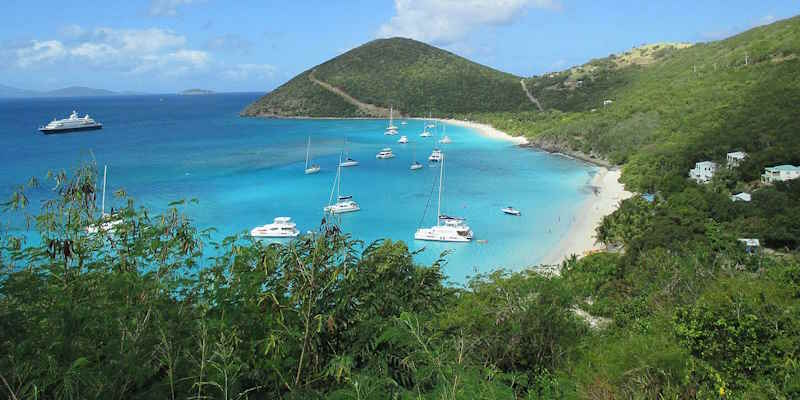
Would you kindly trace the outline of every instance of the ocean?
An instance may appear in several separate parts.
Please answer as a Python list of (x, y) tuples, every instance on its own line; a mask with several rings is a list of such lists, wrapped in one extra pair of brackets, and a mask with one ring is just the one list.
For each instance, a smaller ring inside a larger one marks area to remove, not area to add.
[[(518, 147), (509, 142), (485, 137), (470, 129), (449, 125), (445, 129), (453, 143), (437, 145), (437, 137), (421, 138), (424, 121), (410, 119), (405, 126), (395, 119), (401, 135), (407, 135), (411, 144), (397, 144), (398, 136), (384, 136), (387, 120), (313, 120), (240, 118), (238, 112), (261, 94), (251, 93), (198, 96), (161, 95), (87, 98), (0, 99), (0, 199), (7, 199), (15, 186), (34, 176), (43, 177), (48, 170), (71, 169), (94, 158), (99, 166), (108, 165), (108, 193), (122, 188), (140, 204), (161, 211), (172, 201), (196, 198), (200, 202), (184, 209), (201, 228), (216, 227), (218, 237), (247, 231), (278, 216), (291, 216), (301, 231), (317, 230), (330, 195), (340, 154), (345, 150), (361, 165), (343, 169), (341, 193), (354, 196), (362, 211), (341, 216), (341, 228), (367, 243), (382, 238), (405, 241), (411, 250), (426, 249), (415, 258), (420, 263), (432, 263), (444, 250), (451, 250), (444, 270), (452, 283), (464, 283), (471, 275), (499, 268), (516, 270), (536, 264), (566, 234), (578, 210), (591, 193), (586, 189), (595, 168), (578, 161)], [(438, 166), (429, 166), (426, 160), (434, 147), (443, 148), (446, 159), (442, 213), (466, 218), (476, 237), (467, 244), (422, 242), (412, 240), (417, 227), (435, 225)], [(56, 117), (65, 119), (73, 109), (88, 114), (105, 125), (103, 130), (43, 136), (36, 129)], [(311, 137), (312, 160), (323, 168), (317, 175), (303, 174), (307, 139)], [(378, 161), (374, 155), (384, 147), (391, 147), (397, 157)], [(499, 209), (510, 204), (523, 212), (521, 217), (504, 216)], [(408, 170), (414, 157), (426, 166), (419, 171)], [(119, 201), (108, 196), (107, 209)]]

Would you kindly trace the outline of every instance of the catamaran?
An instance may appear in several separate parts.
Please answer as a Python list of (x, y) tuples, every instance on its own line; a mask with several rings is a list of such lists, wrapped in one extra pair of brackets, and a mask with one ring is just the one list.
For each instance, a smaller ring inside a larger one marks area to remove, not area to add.
[[(361, 210), (358, 203), (354, 201), (352, 195), (341, 195), (340, 188), (341, 184), (342, 170), (341, 164), (337, 169), (337, 173), (334, 184), (332, 188), (331, 195), (329, 199), (329, 205), (324, 208), (324, 212), (332, 214), (339, 214), (353, 212)], [(333, 200), (334, 188), (336, 192), (337, 203), (333, 203)], [(340, 157), (340, 165), (341, 163), (341, 155)]]
[(402, 135), (398, 141), (396, 141), (400, 144), (407, 144), (409, 141), (406, 135)]
[(395, 156), (392, 151), (392, 149), (387, 147), (388, 148), (384, 148), (376, 155), (376, 159), (387, 159), (394, 158)]
[(346, 157), (344, 161), (340, 161), (339, 166), (342, 167), (350, 167), (359, 165), (359, 162), (349, 157), (349, 151), (347, 151), (347, 141), (345, 137), (345, 146), (346, 154), (345, 152)]
[(100, 231), (110, 232), (114, 230), (114, 227), (122, 222), (122, 218), (114, 218), (114, 215), (105, 213), (104, 211), (106, 192), (106, 188), (107, 166), (104, 166), (103, 182), (101, 206), (101, 216), (100, 221), (92, 225), (86, 227), (86, 231), (91, 234), (94, 234)]
[(470, 242), (473, 237), (473, 233), (470, 228), (466, 223), (465, 219), (456, 217), (446, 216), (441, 213), (441, 203), (443, 188), (444, 156), (442, 156), (442, 164), (440, 170), (438, 199), (437, 214), (437, 224), (429, 228), (418, 228), (414, 236), (415, 240), (450, 242)]
[(320, 170), (320, 166), (312, 163), (309, 167), (309, 162), (311, 161), (310, 156), (310, 135), (308, 138), (307, 144), (307, 148), (305, 166), (305, 171), (304, 169), (305, 174), (311, 174), (318, 173)]
[(250, 233), (252, 237), (275, 238), (282, 238), (295, 237), (300, 234), (299, 230), (296, 228), (296, 224), (292, 222), (290, 217), (275, 217), (272, 224), (267, 224), (253, 228)]
[(438, 162), (442, 161), (443, 155), (440, 149), (436, 148), (432, 152), (428, 159), (431, 162)]

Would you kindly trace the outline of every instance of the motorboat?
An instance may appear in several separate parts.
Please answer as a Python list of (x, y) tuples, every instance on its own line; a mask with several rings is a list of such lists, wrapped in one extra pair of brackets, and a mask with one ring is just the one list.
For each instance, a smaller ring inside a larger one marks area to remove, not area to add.
[(411, 170), (417, 170), (423, 168), (423, 164), (420, 163), (416, 161), (415, 161), (411, 164), (410, 169)]
[(251, 236), (255, 237), (274, 238), (286, 238), (298, 236), (300, 233), (294, 222), (292, 222), (290, 217), (275, 217), (272, 224), (267, 224), (253, 228), (250, 232)]
[(420, 135), (420, 137), (427, 138), (427, 137), (431, 137), (432, 135), (426, 128)]
[(398, 141), (396, 141), (400, 144), (407, 144), (409, 141), (406, 135), (402, 135)]
[(388, 148), (384, 148), (376, 155), (376, 159), (387, 159), (394, 158), (395, 156), (390, 148), (386, 147)]
[(515, 216), (521, 216), (521, 212), (511, 206), (507, 206), (509, 207), (502, 208), (501, 211), (505, 214)]
[(452, 143), (452, 140), (448, 137), (450, 136), (444, 135), (438, 142), (441, 144), (448, 144)]

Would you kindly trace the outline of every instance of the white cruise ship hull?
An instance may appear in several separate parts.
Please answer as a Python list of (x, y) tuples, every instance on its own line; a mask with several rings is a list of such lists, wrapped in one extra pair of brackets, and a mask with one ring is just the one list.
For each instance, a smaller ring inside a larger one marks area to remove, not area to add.
[(102, 129), (103, 125), (101, 124), (96, 124), (92, 125), (88, 125), (70, 127), (56, 128), (51, 128), (43, 127), (38, 130), (45, 134), (55, 134), (73, 132), (77, 131), (96, 130)]

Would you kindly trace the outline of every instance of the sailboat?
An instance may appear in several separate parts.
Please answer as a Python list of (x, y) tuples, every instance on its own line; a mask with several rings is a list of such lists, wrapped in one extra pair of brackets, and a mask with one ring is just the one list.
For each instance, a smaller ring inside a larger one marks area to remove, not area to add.
[(438, 142), (441, 144), (448, 144), (452, 143), (452, 140), (446, 134), (446, 125), (442, 124), (443, 130), (443, 136)]
[(339, 166), (342, 167), (350, 167), (359, 165), (359, 162), (349, 157), (349, 152), (347, 149), (347, 141), (345, 137), (345, 145), (346, 157), (344, 161), (340, 161)]
[(418, 240), (448, 242), (470, 242), (474, 236), (472, 231), (463, 218), (446, 216), (441, 213), (441, 204), (443, 188), (444, 156), (442, 156), (442, 164), (440, 170), (438, 199), (437, 214), (437, 224), (429, 228), (420, 228), (415, 232), (414, 239)]
[(305, 169), (304, 171), (306, 175), (311, 174), (318, 173), (320, 170), (320, 166), (312, 163), (309, 167), (310, 157), (310, 135), (308, 138), (307, 144), (307, 148), (305, 165)]
[(122, 223), (122, 219), (118, 218), (115, 219), (113, 215), (105, 213), (104, 209), (105, 205), (107, 169), (107, 165), (104, 165), (103, 184), (101, 206), (101, 217), (98, 223), (86, 227), (86, 231), (91, 234), (94, 234), (100, 231), (105, 231), (109, 232), (113, 230), (116, 225)]
[(423, 168), (423, 165), (416, 160), (416, 146), (414, 146), (412, 151), (412, 155), (413, 161), (410, 167), (410, 170), (417, 170)]
[[(341, 195), (340, 189), (342, 173), (341, 160), (341, 154), (340, 157), (340, 164), (337, 169), (337, 173), (334, 184), (332, 188), (331, 195), (329, 199), (329, 205), (324, 208), (324, 212), (332, 214), (337, 214), (353, 212), (361, 210), (358, 203), (354, 201), (352, 195)], [(333, 204), (333, 198), (334, 190), (335, 188), (337, 201)]]
[(431, 129), (435, 128), (436, 126), (433, 122), (432, 116), (432, 112), (429, 111), (429, 116), (427, 125), (424, 127)]
[(393, 108), (394, 107), (390, 106), (390, 117), (389, 124), (385, 132), (385, 135), (396, 135), (398, 127), (393, 124)]

